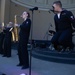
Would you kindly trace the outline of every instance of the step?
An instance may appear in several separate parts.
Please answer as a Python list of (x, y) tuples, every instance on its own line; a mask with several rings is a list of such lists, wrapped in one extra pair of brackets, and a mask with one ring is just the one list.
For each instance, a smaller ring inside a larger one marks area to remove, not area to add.
[(71, 52), (61, 52), (61, 53), (54, 50), (53, 51), (47, 48), (48, 49), (44, 49), (36, 48), (32, 51), (35, 51), (37, 53), (49, 56), (62, 57), (71, 58), (75, 58), (75, 52), (69, 53)]
[(66, 58), (62, 57), (50, 56), (42, 54), (40, 54), (34, 51), (32, 51), (32, 56), (35, 58), (41, 59), (42, 60), (55, 62), (60, 63), (71, 64), (75, 64), (75, 58), (68, 58), (64, 57)]

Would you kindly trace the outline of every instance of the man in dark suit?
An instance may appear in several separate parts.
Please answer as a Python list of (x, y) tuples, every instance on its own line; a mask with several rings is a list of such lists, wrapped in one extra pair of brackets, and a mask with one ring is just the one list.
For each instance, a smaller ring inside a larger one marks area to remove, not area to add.
[(21, 17), (25, 20), (24, 21), (19, 27), (20, 27), (19, 37), (18, 50), (19, 64), (16, 66), (22, 66), (22, 69), (26, 69), (29, 68), (29, 59), (28, 54), (27, 45), (29, 38), (30, 29), (31, 25), (30, 14), (29, 13), (25, 11), (25, 13), (24, 11)]
[(5, 28), (3, 31), (5, 35), (4, 38), (4, 46), (3, 53), (3, 57), (11, 57), (11, 44), (12, 36), (12, 32), (11, 32), (13, 28), (12, 26), (13, 24), (14, 23), (10, 22), (9, 23)]
[(60, 1), (56, 1), (54, 2), (52, 8), (53, 6), (53, 11), (55, 14), (54, 18), (55, 24), (56, 33), (55, 34), (51, 40), (51, 41), (54, 45), (55, 49), (57, 50), (59, 51), (61, 49), (58, 50), (58, 45), (59, 45), (63, 46), (61, 47), (64, 48), (64, 50), (68, 47), (70, 47), (70, 49), (73, 49), (73, 45), (74, 46), (72, 42), (72, 26), (73, 26), (75, 30), (75, 18), (72, 13), (71, 11), (66, 10), (62, 8), (62, 3)]

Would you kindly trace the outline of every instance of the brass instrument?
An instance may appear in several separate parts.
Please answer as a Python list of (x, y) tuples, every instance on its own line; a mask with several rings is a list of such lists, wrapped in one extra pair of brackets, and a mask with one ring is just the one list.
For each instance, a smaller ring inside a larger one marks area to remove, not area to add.
[(4, 23), (3, 21), (0, 29), (0, 32), (3, 32), (4, 27)]
[(14, 29), (12, 33), (13, 36), (12, 37), (14, 42), (17, 42), (18, 40), (18, 28), (19, 27), (15, 26), (16, 23), (17, 25), (17, 15), (15, 15), (14, 18), (15, 24), (14, 22)]

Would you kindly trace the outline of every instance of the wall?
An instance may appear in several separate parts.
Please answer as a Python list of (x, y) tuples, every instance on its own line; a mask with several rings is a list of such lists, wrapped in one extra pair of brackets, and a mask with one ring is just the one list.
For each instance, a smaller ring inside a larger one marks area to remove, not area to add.
[(5, 24), (8, 23), (10, 18), (9, 19), (10, 15), (9, 17), (10, 13), (10, 0), (0, 0), (0, 20), (1, 24), (3, 21)]
[(1, 22), (1, 0), (0, 1), (0, 24)]
[(5, 7), (4, 20), (5, 24), (9, 24), (8, 23), (10, 20), (10, 16), (11, 8), (11, 4), (10, 0), (5, 0)]
[[(28, 7), (35, 7), (36, 6), (40, 8), (41, 9), (42, 9), (46, 10), (51, 8), (53, 2), (58, 0), (10, 0), (20, 5)], [(60, 0), (62, 3), (64, 8), (70, 8), (68, 9), (75, 8), (75, 0)]]
[(5, 0), (1, 0), (1, 23), (4, 22), (4, 18), (5, 14), (4, 16), (5, 12)]

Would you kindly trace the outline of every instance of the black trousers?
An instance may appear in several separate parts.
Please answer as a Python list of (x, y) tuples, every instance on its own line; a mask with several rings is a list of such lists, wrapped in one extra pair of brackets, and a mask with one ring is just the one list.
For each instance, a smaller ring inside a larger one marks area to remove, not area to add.
[(28, 52), (27, 48), (28, 38), (25, 38), (21, 37), (23, 38), (20, 37), (18, 45), (18, 51), (19, 63), (26, 67), (30, 66), (29, 65), (29, 59)]
[(12, 34), (11, 33), (7, 36), (5, 36), (4, 41), (4, 51), (3, 52), (4, 56), (6, 56), (10, 57), (11, 55), (11, 42)]
[(72, 30), (71, 29), (67, 29), (63, 31), (60, 31), (56, 32), (52, 39), (51, 38), (51, 43), (53, 43), (55, 48), (59, 45), (61, 45), (65, 48), (68, 47), (73, 48), (72, 37)]
[(0, 54), (3, 54), (3, 45), (4, 37), (4, 33), (2, 31), (0, 34)]

